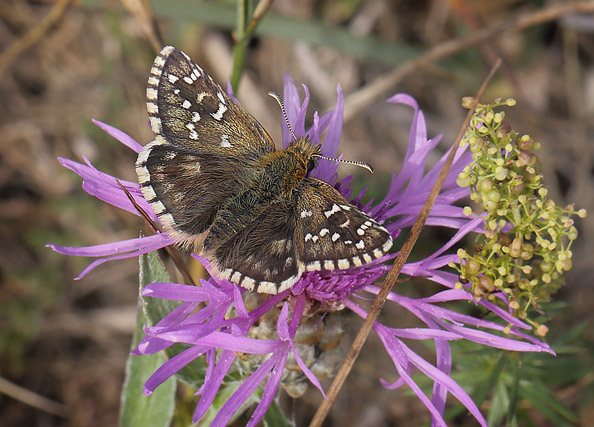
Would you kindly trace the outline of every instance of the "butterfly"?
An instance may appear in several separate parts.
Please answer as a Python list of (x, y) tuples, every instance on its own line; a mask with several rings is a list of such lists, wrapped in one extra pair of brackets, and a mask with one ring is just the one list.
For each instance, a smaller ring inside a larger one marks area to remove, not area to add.
[(182, 51), (167, 45), (157, 56), (151, 69), (146, 92), (146, 105), (155, 140), (144, 146), (137, 158), (136, 169), (142, 194), (160, 220), (164, 232), (183, 247), (207, 258), (215, 268), (216, 275), (248, 289), (270, 294), (280, 293), (294, 285), (305, 271), (342, 270), (364, 265), (385, 255), (392, 246), (392, 238), (387, 230), (347, 200), (332, 185), (307, 175), (316, 167), (321, 148), (304, 138), (295, 139), (285, 150), (277, 151), (271, 138), (264, 128)]

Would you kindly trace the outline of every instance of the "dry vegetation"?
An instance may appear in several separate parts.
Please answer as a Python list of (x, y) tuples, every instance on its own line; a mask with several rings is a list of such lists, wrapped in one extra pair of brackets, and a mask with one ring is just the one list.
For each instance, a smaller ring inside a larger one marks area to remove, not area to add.
[[(144, 104), (145, 82), (155, 53), (138, 18), (114, 0), (96, 7), (92, 1), (74, 1), (38, 38), (13, 55), (11, 49), (46, 18), (56, 2), (11, 0), (0, 3), (0, 351), (1, 376), (24, 389), (18, 391), (0, 383), (0, 419), (4, 426), (116, 426), (123, 371), (133, 329), (137, 295), (137, 266), (134, 260), (104, 264), (81, 281), (72, 281), (88, 261), (60, 256), (43, 247), (46, 242), (85, 246), (136, 236), (140, 221), (90, 198), (81, 190), (78, 177), (58, 165), (57, 156), (80, 160), (84, 154), (98, 167), (124, 179), (134, 180), (134, 154), (92, 125), (92, 117), (122, 129), (144, 144), (151, 139)], [(510, 114), (513, 125), (543, 142), (542, 159), (551, 196), (560, 204), (574, 202), (594, 213), (592, 134), (594, 130), (594, 16), (572, 15), (537, 23), (520, 32), (510, 28), (476, 48), (469, 47), (438, 62), (420, 65), (388, 90), (378, 91), (362, 109), (355, 110), (345, 127), (342, 149), (346, 157), (371, 162), (379, 173), (365, 183), (380, 195), (388, 176), (398, 165), (406, 146), (410, 112), (400, 107), (387, 107), (382, 100), (399, 91), (415, 96), (424, 110), (431, 135), (443, 132), (449, 145), (465, 115), (459, 98), (475, 91), (497, 55), (504, 59), (504, 66), (486, 96), (514, 96), (519, 104)], [(337, 26), (358, 36), (371, 36), (410, 50), (417, 56), (453, 38), (461, 37), (496, 22), (508, 22), (523, 13), (538, 11), (540, 1), (479, 2), (430, 0), (423, 2), (278, 0), (271, 9), (277, 14)], [(356, 93), (399, 66), (356, 57), (345, 52), (269, 35), (255, 38), (247, 55), (247, 69), (237, 98), (279, 139), (278, 108), (265, 94), (270, 90), (281, 91), (284, 71), (310, 87), (313, 104), (322, 111), (335, 101), (337, 82), (346, 94)], [(372, 339), (357, 364), (349, 385), (341, 394), (332, 413), (331, 425), (418, 425), (428, 420), (426, 411), (416, 399), (380, 388), (378, 381), (388, 360), (377, 360)], [(231, 62), (231, 32), (183, 17), (157, 20), (165, 41), (184, 50), (222, 83), (230, 76)], [(580, 322), (592, 321), (594, 301), (592, 255), (594, 248), (594, 215), (578, 222), (582, 236), (574, 250), (574, 269), (559, 297), (572, 305), (550, 324), (553, 340)], [(592, 390), (592, 377), (584, 382), (559, 389), (559, 398), (579, 412), (583, 420), (593, 419), (594, 409), (580, 400), (583, 390)], [(320, 398), (315, 392), (294, 404), (298, 426), (310, 419)], [(397, 319), (400, 313), (383, 313)], [(585, 339), (594, 340), (591, 329)], [(188, 2), (188, 8), (200, 7)]]

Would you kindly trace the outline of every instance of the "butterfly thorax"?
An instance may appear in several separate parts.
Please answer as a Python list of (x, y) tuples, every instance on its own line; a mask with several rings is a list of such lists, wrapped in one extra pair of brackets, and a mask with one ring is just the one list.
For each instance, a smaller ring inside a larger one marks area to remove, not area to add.
[(281, 197), (284, 198), (289, 197), (296, 188), (301, 180), (305, 179), (307, 175), (316, 165), (316, 159), (314, 155), (320, 153), (320, 149), (319, 145), (312, 145), (306, 137), (295, 141), (284, 150), (272, 152), (262, 157), (257, 161), (258, 167), (261, 171), (261, 175), (258, 177), (259, 183), (263, 193), (268, 193), (271, 198)]

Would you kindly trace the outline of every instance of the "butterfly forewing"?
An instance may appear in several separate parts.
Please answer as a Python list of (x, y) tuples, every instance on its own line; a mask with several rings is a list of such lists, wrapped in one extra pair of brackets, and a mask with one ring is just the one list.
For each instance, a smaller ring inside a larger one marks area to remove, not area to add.
[(270, 137), (261, 125), (229, 96), (219, 85), (184, 53), (170, 46), (164, 48), (154, 61), (148, 83), (147, 92), (147, 108), (153, 130), (160, 141), (189, 148), (206, 148), (219, 155), (238, 158), (249, 161), (275, 149)]
[(165, 228), (177, 241), (186, 243), (201, 241), (204, 236), (196, 237), (208, 229), (216, 212), (226, 199), (238, 192), (255, 159), (275, 149), (270, 137), (258, 122), (221, 89), (219, 85), (184, 53), (168, 45), (156, 58), (152, 67), (147, 88), (147, 108), (152, 129), (157, 140), (145, 146), (139, 155), (136, 167), (143, 194), (159, 217)]

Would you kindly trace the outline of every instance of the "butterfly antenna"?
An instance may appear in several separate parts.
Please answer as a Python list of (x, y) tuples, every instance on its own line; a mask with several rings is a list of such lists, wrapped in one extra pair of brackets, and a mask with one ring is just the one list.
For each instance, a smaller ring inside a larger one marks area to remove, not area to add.
[(327, 157), (319, 154), (315, 154), (312, 156), (321, 158), (326, 160), (344, 163), (354, 165), (363, 168), (367, 170), (371, 173), (374, 173), (374, 170), (372, 166), (368, 163), (360, 161), (356, 161), (339, 159)]
[(267, 94), (276, 100), (280, 107), (284, 118), (288, 128), (291, 134), (295, 141), (298, 139), (295, 135), (288, 119), (282, 98), (276, 93), (271, 91)]
[[(361, 167), (367, 170), (371, 173), (374, 173), (373, 167), (369, 164), (365, 162), (357, 161), (346, 160), (331, 158), (318, 154), (314, 154), (313, 156), (327, 160), (349, 164)], [(276, 93), (271, 91), (267, 94), (272, 97), (276, 100), (280, 107), (284, 118), (288, 128), (295, 141), (297, 138), (295, 135), (288, 119), (282, 98)]]

